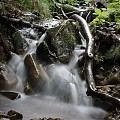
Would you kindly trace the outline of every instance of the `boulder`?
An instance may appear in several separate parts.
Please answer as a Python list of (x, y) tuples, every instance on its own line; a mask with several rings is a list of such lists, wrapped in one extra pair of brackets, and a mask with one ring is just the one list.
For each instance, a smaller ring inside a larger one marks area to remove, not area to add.
[(17, 83), (18, 81), (14, 71), (12, 70), (14, 69), (12, 69), (8, 66), (2, 63), (0, 63), (0, 89), (2, 90), (6, 89), (10, 89), (14, 87)]
[(63, 120), (64, 119), (56, 118), (48, 118), (48, 119), (46, 117), (42, 118), (35, 118), (30, 120)]
[[(76, 33), (75, 28), (75, 26), (68, 21), (64, 21), (62, 24), (56, 27), (48, 29), (46, 32), (47, 35), (46, 36), (44, 40), (45, 43), (44, 43), (40, 44), (37, 48), (36, 52), (37, 56), (47, 63), (48, 57), (44, 58), (43, 57), (43, 56), (45, 52), (45, 56), (54, 55), (58, 60), (62, 62), (62, 63), (66, 63), (66, 59), (66, 58), (68, 59), (69, 57), (69, 60), (67, 60), (68, 62), (70, 60), (72, 53), (72, 52), (77, 44), (79, 43), (78, 40), (78, 33)], [(43, 46), (43, 45), (44, 44), (44, 46), (47, 46), (46, 48), (48, 49), (44, 49), (44, 52), (42, 48)], [(54, 59), (52, 60), (57, 60), (55, 59)], [(47, 52), (48, 51), (50, 52)], [(65, 62), (64, 61), (65, 59)]]
[(32, 88), (29, 83), (27, 83), (24, 88), (24, 93), (27, 95), (33, 95), (34, 93), (33, 89)]
[(1, 50), (0, 55), (0, 62), (5, 61), (7, 56), (6, 55), (4, 48), (1, 46), (0, 47), (0, 52)]
[(9, 111), (8, 111), (7, 115), (10, 120), (22, 120), (23, 119), (23, 115), (22, 114), (12, 110), (11, 110)]
[(47, 43), (51, 51), (57, 55), (55, 56), (66, 55), (70, 55), (71, 57), (72, 52), (77, 44), (78, 42), (75, 30), (75, 26), (72, 26), (74, 25), (66, 21), (64, 21), (60, 26), (47, 30), (47, 33), (50, 39), (46, 40)]
[(6, 37), (5, 35), (1, 34), (0, 35), (0, 62), (4, 62), (9, 60), (11, 57), (11, 51), (13, 51), (13, 45), (10, 41), (11, 39)]
[(0, 62), (3, 62), (1, 61), (6, 60), (6, 54), (4, 49), (1, 45), (0, 47)]
[(18, 31), (14, 33), (13, 37), (13, 41), (14, 47), (17, 53), (19, 54), (23, 54), (28, 48), (28, 44), (25, 39), (21, 32)]
[(34, 91), (39, 92), (37, 91), (42, 91), (47, 83), (49, 82), (49, 78), (43, 67), (39, 64), (35, 54), (33, 53), (29, 54), (28, 54), (25, 58), (24, 62), (27, 70), (28, 72), (29, 77), (28, 81), (30, 85), (34, 90)]
[(36, 50), (37, 56), (42, 63), (45, 63), (43, 62), (50, 64), (57, 60), (57, 58), (49, 49), (49, 47), (45, 41), (43, 41), (37, 48), (37, 52)]
[(15, 92), (12, 92), (0, 91), (0, 95), (4, 96), (12, 100), (14, 100), (20, 98), (21, 98), (20, 94)]
[(23, 119), (23, 115), (15, 111), (11, 110), (6, 113), (4, 112), (0, 112), (0, 119), (3, 120), (22, 120)]

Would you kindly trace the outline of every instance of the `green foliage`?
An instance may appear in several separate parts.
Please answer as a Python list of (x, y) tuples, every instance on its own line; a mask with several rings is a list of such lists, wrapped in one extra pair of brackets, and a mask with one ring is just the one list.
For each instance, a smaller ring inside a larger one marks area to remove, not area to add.
[(95, 11), (94, 15), (98, 16), (92, 21), (95, 25), (98, 25), (100, 23), (105, 22), (105, 19), (106, 21), (109, 17), (109, 13), (105, 11), (101, 11), (100, 9), (96, 8), (95, 7)]
[(113, 18), (114, 16), (114, 22), (120, 22), (120, 0), (114, 0), (114, 2), (110, 3), (108, 6), (108, 10), (110, 14), (110, 16), (111, 14)]
[(2, 6), (2, 2), (0, 2), (0, 9), (2, 9), (3, 5)]
[(53, 7), (52, 2), (51, 0), (20, 0), (21, 5), (25, 7), (23, 8), (29, 9), (27, 10), (38, 12), (41, 16), (42, 17), (50, 17), (51, 13), (50, 15), (51, 11), (50, 13), (50, 8), (52, 5)]
[(94, 59), (98, 64), (100, 62), (104, 62), (104, 56), (100, 56), (96, 55), (95, 57), (94, 55)]
[(33, 4), (34, 6), (33, 0), (20, 0), (21, 5), (22, 5), (26, 8), (30, 9), (30, 10), (34, 8)]
[(58, 2), (63, 3), (73, 4), (77, 2), (77, 0), (58, 0)]
[(87, 4), (91, 2), (92, 1), (94, 0), (80, 0), (76, 1), (78, 0), (58, 0), (58, 2), (63, 3), (74, 4), (79, 2), (77, 1), (80, 1), (84, 2), (83, 1)]
[(94, 16), (95, 14), (96, 16), (95, 20), (94, 18), (92, 22), (92, 23), (97, 26), (98, 25), (102, 23), (107, 21), (108, 22), (118, 22), (119, 24), (120, 20), (120, 0), (109, 0), (107, 1), (112, 3), (108, 3), (107, 10), (103, 9), (101, 9), (95, 8)]
[(110, 50), (105, 54), (105, 58), (107, 59), (111, 59), (114, 60), (112, 59), (116, 60), (120, 59), (120, 46), (119, 45), (117, 46), (112, 46)]
[(89, 3), (93, 0), (84, 0), (87, 5)]

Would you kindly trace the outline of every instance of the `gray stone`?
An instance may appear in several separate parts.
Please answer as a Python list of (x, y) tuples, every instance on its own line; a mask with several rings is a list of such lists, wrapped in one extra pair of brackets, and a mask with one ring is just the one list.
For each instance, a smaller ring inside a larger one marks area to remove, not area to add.
[(15, 49), (18, 54), (23, 54), (28, 48), (28, 44), (25, 39), (23, 35), (18, 31), (14, 33), (13, 37), (13, 41)]
[[(42, 48), (43, 47), (42, 42), (37, 48), (36, 53), (38, 57), (42, 59), (42, 57), (44, 62), (45, 60), (47, 64), (48, 56), (47, 58), (43, 58), (44, 55), (47, 56), (53, 55), (56, 56), (57, 60), (58, 60), (63, 63), (66, 63), (66, 61), (69, 61), (72, 55), (72, 52), (77, 44), (78, 44), (78, 34), (76, 34), (75, 27), (75, 26), (68, 21), (64, 21), (61, 25), (57, 26), (58, 27), (51, 28), (46, 31), (47, 35), (44, 40), (45, 43), (47, 47), (46, 48), (48, 49), (44, 49), (44, 52)], [(56, 61), (56, 59), (52, 59), (54, 60), (55, 63)], [(47, 52), (48, 51), (50, 52)], [(47, 54), (44, 54), (45, 53)]]
[(8, 66), (4, 64), (0, 63), (0, 89), (3, 89), (1, 90), (5, 89), (9, 89), (14, 88), (12, 87), (16, 85), (18, 81), (16, 76), (13, 70)]
[(42, 91), (47, 83), (49, 82), (49, 78), (43, 67), (39, 64), (35, 54), (33, 52), (32, 54), (28, 54), (25, 58), (25, 60), (24, 60), (26, 68), (28, 72), (29, 76), (30, 79), (28, 79), (29, 83), (34, 90), (35, 91)]
[[(50, 28), (52, 29), (47, 30), (47, 34), (50, 36), (51, 40), (51, 41), (48, 40), (47, 43), (51, 51), (56, 53), (57, 56), (59, 56), (63, 54), (64, 55), (73, 53), (72, 52), (72, 51), (76, 45), (77, 44), (77, 40), (75, 34), (74, 27), (69, 23), (63, 23), (63, 25), (61, 25), (55, 28)], [(51, 42), (51, 44), (54, 48), (53, 50), (52, 47), (48, 44), (50, 44), (49, 42)]]

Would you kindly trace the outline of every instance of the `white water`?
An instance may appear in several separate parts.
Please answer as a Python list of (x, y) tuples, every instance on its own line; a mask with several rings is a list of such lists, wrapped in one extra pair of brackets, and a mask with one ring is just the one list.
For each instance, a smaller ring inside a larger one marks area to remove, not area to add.
[(70, 83), (71, 95), (72, 93), (71, 97), (72, 95), (72, 103), (76, 104), (77, 106), (78, 102), (78, 95), (76, 87), (74, 83)]
[[(25, 83), (27, 79), (26, 69), (25, 68), (23, 58), (13, 53), (13, 57), (12, 58), (8, 64), (15, 72), (19, 82), (18, 83), (13, 91), (18, 92), (21, 94), (21, 99), (20, 99), (13, 101), (10, 100), (1, 96), (0, 97), (0, 107), (1, 105), (0, 111), (2, 111), (15, 110), (23, 114), (24, 118), (24, 120), (29, 120), (32, 118), (40, 118), (44, 117), (49, 118), (49, 117), (56, 118), (60, 118), (66, 120), (102, 120), (102, 116), (104, 116), (105, 112), (104, 110), (92, 106), (91, 98), (86, 95), (86, 85), (85, 81), (81, 80), (81, 79), (77, 71), (77, 64), (76, 64), (79, 59), (81, 59), (81, 55), (85, 52), (84, 51), (83, 49), (80, 54), (76, 52), (73, 56), (69, 64), (68, 65), (60, 64), (55, 64), (51, 65), (46, 68), (46, 71), (52, 81), (49, 87), (46, 87), (48, 93), (43, 95), (38, 94), (31, 96), (24, 95), (23, 91)], [(34, 52), (36, 44), (29, 44), (31, 45), (29, 50), (28, 53), (33, 52)], [(67, 97), (66, 96), (70, 97), (70, 102), (68, 103), (64, 102), (64, 97)], [(44, 39), (44, 34), (41, 39)]]

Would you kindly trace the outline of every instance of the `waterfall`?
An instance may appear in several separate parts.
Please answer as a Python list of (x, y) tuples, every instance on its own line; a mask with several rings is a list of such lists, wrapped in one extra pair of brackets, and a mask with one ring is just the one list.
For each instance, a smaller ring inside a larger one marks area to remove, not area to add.
[[(105, 111), (99, 108), (92, 106), (91, 98), (86, 95), (86, 84), (84, 80), (82, 80), (78, 73), (77, 68), (77, 62), (82, 59), (82, 54), (86, 51), (82, 49), (78, 49), (81, 47), (77, 46), (74, 51), (73, 56), (70, 61), (67, 65), (63, 64), (57, 63), (52, 64), (46, 67), (45, 71), (48, 76), (49, 76), (51, 80), (48, 86), (46, 86), (46, 90), (44, 94), (37, 94), (30, 96), (25, 95), (23, 92), (24, 86), (27, 79), (27, 75), (25, 67), (23, 60), (24, 60), (24, 56), (22, 57), (15, 54), (14, 53), (12, 58), (8, 64), (15, 72), (18, 79), (18, 84), (17, 84), (15, 89), (13, 90), (19, 92), (22, 96), (20, 97), (22, 98), (15, 101), (12, 101), (8, 99), (1, 99), (0, 95), (1, 103), (4, 101), (6, 103), (1, 105), (1, 110), (7, 111), (9, 109), (13, 109), (23, 114), (25, 120), (29, 120), (32, 118), (41, 117), (54, 117), (52, 118), (60, 117), (61, 119), (68, 120), (99, 120), (96, 118), (101, 118), (105, 113)], [(27, 53), (27, 54), (35, 51), (36, 49), (36, 41), (32, 42), (31, 43), (29, 49)], [(43, 34), (38, 43), (39, 43), (45, 39), (46, 34), (47, 33)]]
[(71, 92), (72, 96), (72, 102), (77, 105), (78, 103), (78, 95), (76, 87), (74, 83), (70, 83)]

